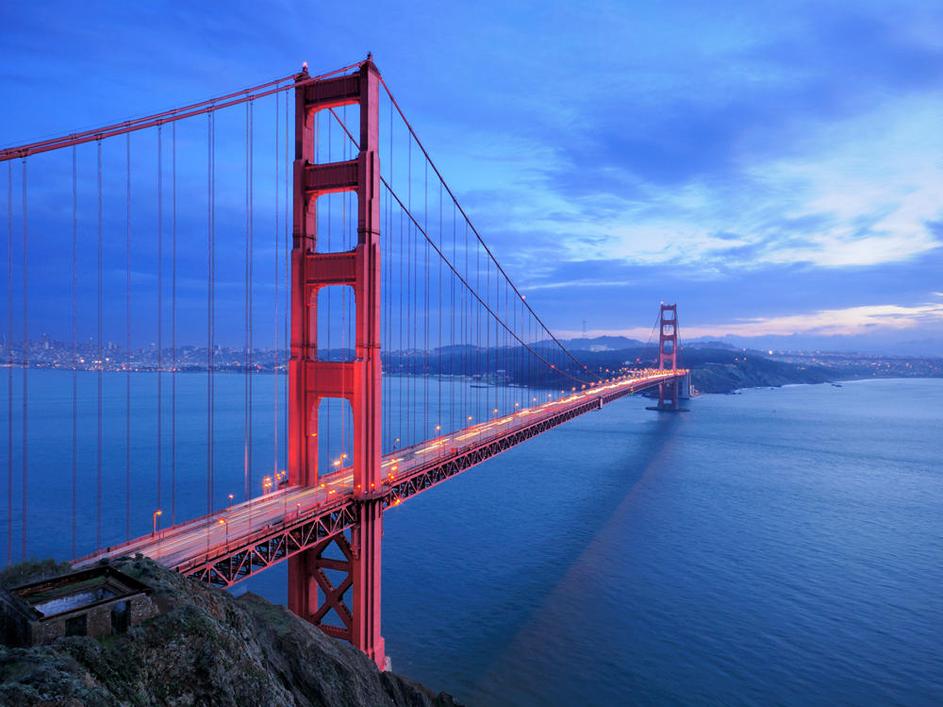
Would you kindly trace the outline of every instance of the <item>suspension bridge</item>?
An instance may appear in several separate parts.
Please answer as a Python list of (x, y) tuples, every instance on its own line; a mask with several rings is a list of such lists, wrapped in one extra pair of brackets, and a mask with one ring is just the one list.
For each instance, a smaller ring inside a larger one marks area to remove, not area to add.
[[(210, 584), (227, 587), (287, 560), (289, 608), (386, 666), (380, 618), (382, 522), (384, 512), (500, 453), (621, 397), (657, 389), (657, 410), (676, 411), (687, 390), (688, 372), (678, 366), (678, 307), (662, 303), (656, 321), (658, 356), (649, 367), (591, 368), (552, 333), (494, 256), (410, 124), (370, 56), (364, 61), (315, 77), (306, 71), (168, 111), (1, 150), (0, 161), (7, 162), (6, 317), (5, 321), (6, 562), (32, 556), (31, 523), (56, 528), (62, 551), (78, 567), (136, 552)], [(52, 404), (29, 386), (46, 373), (57, 376)], [(48, 491), (49, 464), (68, 478), (65, 494)], [(52, 433), (62, 442), (51, 446), (41, 425), (49, 415), (61, 422)], [(43, 514), (31, 512), (30, 494), (42, 500)]]

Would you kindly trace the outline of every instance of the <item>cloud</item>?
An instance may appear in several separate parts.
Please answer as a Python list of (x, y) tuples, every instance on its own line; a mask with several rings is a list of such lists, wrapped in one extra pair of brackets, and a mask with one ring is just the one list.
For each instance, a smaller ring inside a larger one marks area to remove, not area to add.
[[(550, 242), (558, 260), (617, 258), (636, 264), (698, 264), (711, 268), (750, 269), (772, 264), (803, 264), (832, 270), (913, 261), (939, 248), (943, 234), (932, 225), (943, 215), (937, 196), (943, 188), (943, 165), (933, 157), (943, 152), (938, 116), (943, 113), (943, 45), (932, 29), (943, 27), (943, 14), (903, 2), (891, 19), (880, 5), (864, 3), (852, 8), (824, 4), (781, 11), (765, 7), (742, 13), (738, 32), (687, 6), (685, 14), (699, 16), (694, 34), (659, 14), (608, 7), (607, 27), (635, 27), (632, 51), (601, 64), (579, 78), (579, 91), (568, 90), (574, 76), (550, 61), (548, 81), (505, 96), (508, 118), (463, 132), (462, 182), (477, 190), (487, 185), (496, 192), (474, 212), (485, 233), (543, 233), (539, 248), (543, 258)], [(593, 56), (593, 48), (582, 47), (580, 56), (561, 63), (570, 69)], [(514, 247), (528, 253), (532, 241), (521, 237)]]
[[(682, 336), (689, 338), (737, 336), (741, 337), (806, 335), (827, 336), (850, 336), (890, 332), (915, 329), (922, 326), (943, 324), (943, 303), (924, 303), (910, 306), (888, 304), (859, 306), (836, 309), (831, 309), (769, 317), (753, 317), (724, 322), (682, 326)], [(595, 330), (587, 333), (591, 336), (621, 335), (646, 340), (650, 330), (640, 327), (620, 330)], [(582, 335), (573, 330), (560, 334), (566, 337)]]
[(808, 136), (793, 144), (791, 155), (758, 161), (748, 155), (723, 179), (699, 178), (682, 185), (637, 184), (632, 196), (621, 199), (611, 194), (567, 198), (547, 187), (549, 182), (519, 179), (527, 188), (514, 193), (512, 211), (500, 208), (506, 229), (525, 228), (555, 235), (563, 259), (617, 258), (637, 264), (708, 263), (729, 268), (752, 268), (769, 264), (806, 264), (829, 269), (874, 265), (913, 260), (942, 246), (937, 222), (943, 214), (938, 196), (943, 190), (943, 164), (934, 156), (943, 152), (943, 141), (935, 127), (936, 117), (943, 113), (943, 96), (927, 95), (882, 105), (862, 116), (814, 127)]

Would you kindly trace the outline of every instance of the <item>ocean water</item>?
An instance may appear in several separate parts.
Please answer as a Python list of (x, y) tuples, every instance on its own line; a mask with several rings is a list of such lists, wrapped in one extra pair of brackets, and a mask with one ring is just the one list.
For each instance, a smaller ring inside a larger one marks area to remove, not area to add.
[[(395, 670), (474, 705), (735, 704), (943, 704), (943, 380), (886, 380), (762, 390), (692, 399), (689, 413), (670, 415), (646, 411), (643, 398), (624, 399), (529, 442), (385, 514), (383, 630)], [(41, 464), (45, 480), (39, 488), (31, 481), (30, 552), (68, 555), (68, 537), (55, 514), (70, 486), (70, 428), (62, 429), (68, 390), (36, 371), (30, 391), (59, 400), (36, 418), (30, 438), (47, 441), (33, 456), (34, 479)], [(197, 412), (178, 450), (179, 474), (202, 478)], [(283, 566), (250, 581), (249, 588), (282, 603), (285, 598)], [(238, 376), (226, 388), (233, 420), (221, 415), (231, 443), (242, 434)], [(150, 527), (154, 491), (141, 491), (133, 509), (135, 530)], [(121, 454), (107, 470), (106, 488), (123, 504)], [(242, 463), (219, 460), (221, 484), (241, 484)], [(179, 494), (182, 508), (205, 503), (205, 488)], [(82, 519), (82, 542), (94, 540), (95, 513), (86, 510)], [(123, 532), (123, 514), (112, 513), (104, 524), (116, 534)], [(140, 418), (151, 408), (142, 382)], [(83, 467), (83, 500), (94, 480)], [(260, 459), (272, 450), (259, 430)], [(147, 460), (147, 440), (142, 436), (136, 458)], [(142, 487), (153, 482), (146, 469), (140, 472)], [(7, 533), (3, 495), (0, 534)]]

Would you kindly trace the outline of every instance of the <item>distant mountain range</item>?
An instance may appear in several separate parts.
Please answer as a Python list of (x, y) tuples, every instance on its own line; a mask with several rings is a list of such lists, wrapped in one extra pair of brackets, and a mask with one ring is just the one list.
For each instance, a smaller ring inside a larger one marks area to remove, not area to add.
[(600, 337), (582, 338), (575, 338), (562, 341), (568, 348), (574, 351), (616, 351), (628, 349), (634, 349), (645, 346), (646, 342), (622, 336), (598, 336)]
[[(682, 338), (682, 348), (698, 348), (787, 352), (809, 352), (814, 351), (848, 353), (875, 354), (890, 356), (943, 357), (943, 338), (931, 337), (920, 339), (909, 339), (902, 335), (899, 339), (879, 339), (872, 336), (812, 336), (804, 335), (747, 337), (728, 335), (720, 337), (702, 337), (690, 339)], [(633, 350), (657, 345), (657, 339), (646, 342), (622, 336), (600, 336), (568, 339), (562, 342), (573, 351), (591, 351), (595, 352)]]
[[(657, 340), (646, 342), (622, 336), (601, 336), (597, 337), (577, 338), (562, 341), (571, 351), (589, 351), (594, 352), (636, 350), (650, 347), (657, 348)], [(683, 345), (687, 347), (706, 348), (730, 350), (741, 348), (726, 342), (706, 339), (682, 340)]]

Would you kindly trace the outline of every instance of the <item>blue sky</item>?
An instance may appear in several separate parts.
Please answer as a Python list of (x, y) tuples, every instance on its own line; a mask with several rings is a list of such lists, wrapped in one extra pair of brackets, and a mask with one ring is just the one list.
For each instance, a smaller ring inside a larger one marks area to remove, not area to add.
[(0, 80), (8, 105), (0, 119), (0, 143), (7, 145), (153, 111), (289, 73), (306, 60), (316, 72), (352, 62), (371, 50), (410, 118), (481, 231), (538, 311), (561, 334), (620, 333), (646, 339), (659, 300), (678, 300), (683, 333), (693, 337), (735, 335), (759, 346), (943, 350), (943, 5), (931, 2), (820, 2), (530, 3), (393, 3), (229, 2), (212, 11), (207, 3), (6, 3), (0, 10)]

